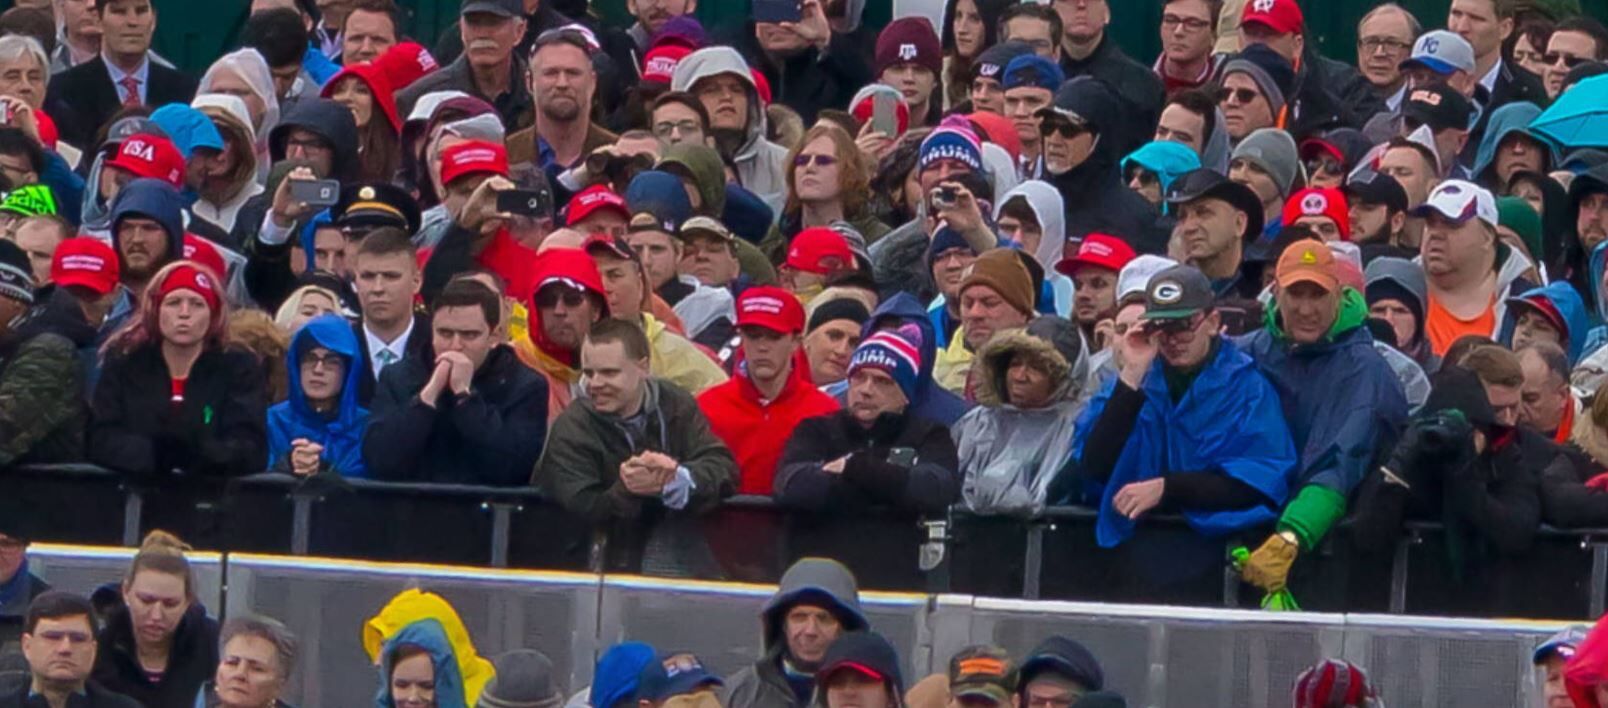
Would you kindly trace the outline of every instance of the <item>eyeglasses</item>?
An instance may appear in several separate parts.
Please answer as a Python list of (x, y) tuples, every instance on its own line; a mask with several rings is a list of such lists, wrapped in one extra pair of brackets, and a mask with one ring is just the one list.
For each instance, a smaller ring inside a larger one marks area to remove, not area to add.
[(285, 150), (286, 154), (291, 154), (294, 150), (299, 149), (305, 153), (317, 151), (318, 152), (332, 152), (332, 147), (322, 140), (317, 138), (289, 138), (285, 145)]
[(678, 132), (682, 135), (688, 135), (702, 132), (702, 125), (696, 121), (687, 120), (679, 122), (671, 122), (667, 121), (658, 123), (654, 126), (654, 132), (657, 137), (670, 137)]
[(798, 168), (806, 167), (812, 164), (818, 167), (829, 167), (837, 164), (837, 158), (831, 155), (821, 154), (799, 154), (794, 159), (794, 166)]
[(1235, 103), (1243, 105), (1248, 104), (1261, 97), (1261, 94), (1255, 90), (1247, 88), (1229, 89), (1231, 88), (1223, 88), (1220, 92), (1217, 100), (1221, 103), (1228, 102), (1230, 98), (1235, 99)]
[(301, 368), (309, 370), (317, 370), (321, 368), (334, 371), (344, 367), (345, 361), (343, 357), (332, 352), (323, 354), (308, 352), (301, 360)]
[(1207, 29), (1210, 25), (1210, 21), (1197, 18), (1186, 18), (1171, 14), (1164, 14), (1162, 21), (1162, 26), (1170, 31), (1181, 25), (1187, 30), (1191, 32), (1197, 32)]
[(1576, 56), (1561, 52), (1547, 52), (1542, 58), (1545, 64), (1550, 66), (1559, 64), (1561, 62), (1567, 68), (1571, 69), (1589, 60), (1589, 58)]
[(1366, 53), (1377, 53), (1384, 51), (1394, 54), (1408, 52), (1411, 48), (1411, 44), (1400, 40), (1384, 37), (1365, 37), (1358, 40), (1358, 47)]
[(538, 309), (552, 309), (562, 302), (566, 308), (579, 308), (585, 301), (584, 293), (578, 290), (562, 288), (548, 288), (540, 291), (536, 294), (535, 303)]

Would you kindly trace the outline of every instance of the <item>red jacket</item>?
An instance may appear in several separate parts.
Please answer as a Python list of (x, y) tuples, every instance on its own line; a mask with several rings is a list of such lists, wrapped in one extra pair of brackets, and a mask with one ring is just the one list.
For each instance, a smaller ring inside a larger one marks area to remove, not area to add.
[(795, 358), (790, 377), (780, 396), (765, 406), (760, 401), (760, 394), (745, 372), (740, 372), (727, 381), (708, 390), (698, 397), (699, 406), (709, 420), (714, 433), (731, 449), (741, 470), (737, 494), (768, 496), (772, 494), (775, 471), (784, 447), (796, 427), (805, 419), (830, 414), (840, 409), (836, 399), (820, 391), (810, 380), (807, 369), (799, 364), (801, 358)]
[(1575, 655), (1567, 664), (1564, 671), (1566, 688), (1576, 708), (1602, 708), (1595, 699), (1594, 686), (1608, 681), (1608, 617), (1599, 620), (1583, 642), (1577, 647)]

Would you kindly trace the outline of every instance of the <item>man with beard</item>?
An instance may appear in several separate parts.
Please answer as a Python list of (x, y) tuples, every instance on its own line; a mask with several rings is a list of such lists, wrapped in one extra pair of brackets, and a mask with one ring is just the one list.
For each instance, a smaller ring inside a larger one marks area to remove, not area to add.
[(1348, 201), (1351, 241), (1360, 245), (1364, 265), (1381, 256), (1411, 257), (1412, 253), (1401, 244), (1407, 222), (1408, 197), (1400, 183), (1390, 176), (1365, 170), (1349, 178), (1343, 189)]
[(561, 31), (545, 34), (538, 39), (531, 55), (530, 90), (536, 104), (535, 124), (530, 127), (510, 135), (507, 141), (510, 165), (534, 164), (547, 172), (555, 181), (558, 173), (577, 166), (596, 149), (615, 142), (618, 137), (590, 121), (590, 112), (597, 86), (597, 76), (584, 35), (577, 31)]
[(1079, 327), (1086, 341), (1097, 342), (1096, 327), (1100, 322), (1115, 318), (1118, 309), (1117, 294), (1117, 279), (1124, 266), (1136, 257), (1133, 249), (1120, 239), (1110, 235), (1095, 233), (1084, 238), (1075, 254), (1067, 257), (1056, 264), (1055, 270), (1073, 279), (1075, 284), (1072, 318)]
[(112, 245), (118, 255), (122, 296), (100, 328), (102, 340), (120, 327), (140, 300), (147, 284), (155, 273), (169, 263), (183, 257), (183, 237), (181, 196), (172, 186), (154, 179), (135, 179), (122, 189), (113, 203), (110, 221)]
[(535, 290), (527, 305), (531, 320), (526, 337), (514, 342), (515, 349), (523, 363), (544, 376), (548, 384), (548, 421), (550, 426), (580, 393), (579, 353), (584, 336), (594, 323), (610, 315), (604, 285), (592, 258), (582, 251), (570, 248), (554, 248), (540, 254)]

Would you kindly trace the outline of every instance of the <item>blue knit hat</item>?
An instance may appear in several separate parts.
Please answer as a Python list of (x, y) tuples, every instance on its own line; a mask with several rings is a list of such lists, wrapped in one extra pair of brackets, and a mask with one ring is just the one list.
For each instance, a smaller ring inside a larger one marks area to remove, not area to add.
[(904, 324), (894, 330), (876, 332), (864, 340), (855, 351), (848, 370), (850, 378), (860, 368), (870, 368), (886, 372), (898, 384), (907, 401), (914, 401), (922, 365), (921, 350), (923, 337), (918, 326), (913, 324)]
[(927, 251), (925, 262), (929, 270), (938, 256), (953, 249), (962, 248), (968, 250), (973, 256), (978, 255), (976, 251), (964, 237), (956, 230), (944, 223), (934, 235)]
[(1001, 82), (1005, 90), (1022, 87), (1036, 87), (1046, 89), (1052, 92), (1056, 91), (1065, 80), (1064, 75), (1058, 64), (1035, 54), (1031, 54), (1013, 58), (1005, 68)]
[(935, 130), (924, 139), (918, 152), (917, 170), (922, 170), (940, 159), (953, 159), (961, 161), (976, 172), (984, 172), (980, 141), (974, 133), (958, 128), (945, 126)]

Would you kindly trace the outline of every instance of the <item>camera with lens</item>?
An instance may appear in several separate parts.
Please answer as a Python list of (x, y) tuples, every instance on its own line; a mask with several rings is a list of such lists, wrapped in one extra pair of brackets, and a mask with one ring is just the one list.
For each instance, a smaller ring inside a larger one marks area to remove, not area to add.
[(613, 185), (627, 185), (639, 172), (653, 168), (654, 158), (649, 154), (616, 155), (600, 151), (587, 156), (586, 168), (594, 179), (602, 179)]

